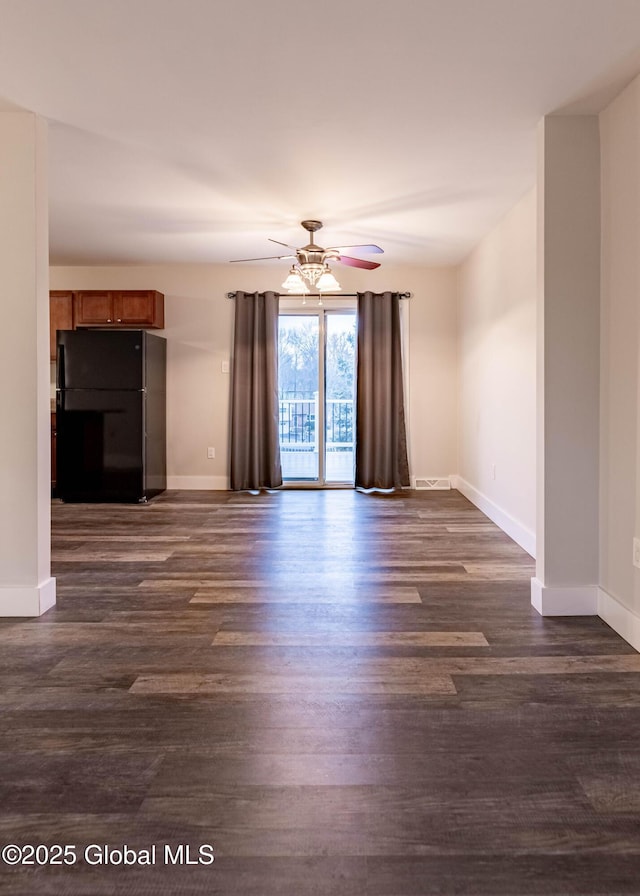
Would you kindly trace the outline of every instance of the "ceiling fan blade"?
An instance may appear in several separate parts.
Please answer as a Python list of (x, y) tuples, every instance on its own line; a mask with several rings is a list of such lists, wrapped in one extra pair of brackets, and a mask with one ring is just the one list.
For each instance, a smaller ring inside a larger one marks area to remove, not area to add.
[(380, 263), (365, 260), (343, 255), (339, 255), (335, 260), (343, 264), (354, 267), (370, 270), (380, 267)]
[(297, 251), (297, 248), (283, 242), (276, 240), (272, 238), (268, 238), (269, 242), (270, 241), (294, 250)]
[(236, 259), (230, 260), (230, 263), (249, 262), (263, 260), (279, 259), (283, 259), (298, 258), (294, 255), (279, 255), (277, 256), (270, 256), (253, 258), (243, 259)]
[(340, 254), (345, 251), (349, 251), (355, 249), (369, 253), (383, 253), (385, 250), (374, 244), (365, 244), (361, 245), (355, 245), (347, 246), (331, 247), (325, 251), (335, 251)]

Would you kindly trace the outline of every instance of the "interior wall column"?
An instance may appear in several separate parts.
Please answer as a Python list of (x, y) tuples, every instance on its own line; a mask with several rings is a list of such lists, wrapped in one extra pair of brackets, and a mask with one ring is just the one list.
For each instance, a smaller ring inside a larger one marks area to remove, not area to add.
[(532, 581), (532, 604), (543, 615), (597, 614), (599, 533), (600, 253), (600, 157), (598, 116), (547, 116), (540, 125), (538, 148), (538, 301), (537, 414), (537, 549), (536, 576)]
[(51, 577), (50, 554), (50, 392), (48, 290), (48, 204), (46, 174), (46, 122), (31, 113), (5, 105), (0, 102), (0, 259), (3, 323), (0, 333), (0, 406), (2, 417), (0, 450), (0, 616), (38, 616), (55, 603), (55, 580)]

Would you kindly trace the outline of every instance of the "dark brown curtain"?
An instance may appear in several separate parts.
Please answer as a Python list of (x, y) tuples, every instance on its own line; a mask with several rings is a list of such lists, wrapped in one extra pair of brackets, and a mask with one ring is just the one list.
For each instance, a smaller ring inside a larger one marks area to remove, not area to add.
[(279, 294), (274, 292), (248, 293), (237, 291), (235, 299), (235, 319), (231, 411), (230, 485), (232, 490), (255, 490), (280, 487), (282, 482), (278, 427), (279, 417), (278, 384), (278, 314)]
[(410, 486), (407, 452), (404, 406), (399, 294), (388, 292), (377, 294), (366, 292), (358, 294), (356, 436), (355, 484), (357, 488), (388, 490)]

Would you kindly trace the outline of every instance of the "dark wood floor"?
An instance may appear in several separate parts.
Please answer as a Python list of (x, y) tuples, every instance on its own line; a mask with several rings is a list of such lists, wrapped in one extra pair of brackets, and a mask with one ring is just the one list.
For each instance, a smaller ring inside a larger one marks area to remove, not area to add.
[[(640, 656), (597, 618), (541, 619), (530, 606), (531, 559), (455, 491), (369, 497), (349, 490), (263, 494), (168, 492), (147, 506), (53, 505), (53, 571), (58, 581), (58, 605), (40, 619), (0, 621), (0, 845), (72, 844), (79, 858), (71, 866), (0, 866), (0, 894), (92, 896), (211, 894), (226, 896), (412, 896), (467, 894), (490, 896), (640, 894)], [(83, 850), (90, 844), (144, 850), (157, 845), (155, 866), (89, 865)], [(175, 853), (181, 843), (195, 862), (200, 844), (213, 844), (214, 864), (165, 864), (165, 844)]]

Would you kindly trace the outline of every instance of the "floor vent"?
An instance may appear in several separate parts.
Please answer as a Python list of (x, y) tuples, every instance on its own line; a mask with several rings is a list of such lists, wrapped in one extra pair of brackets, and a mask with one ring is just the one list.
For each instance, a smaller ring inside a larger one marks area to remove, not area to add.
[(446, 478), (427, 479), (417, 478), (415, 480), (415, 488), (418, 490), (434, 490), (451, 489), (450, 479)]

